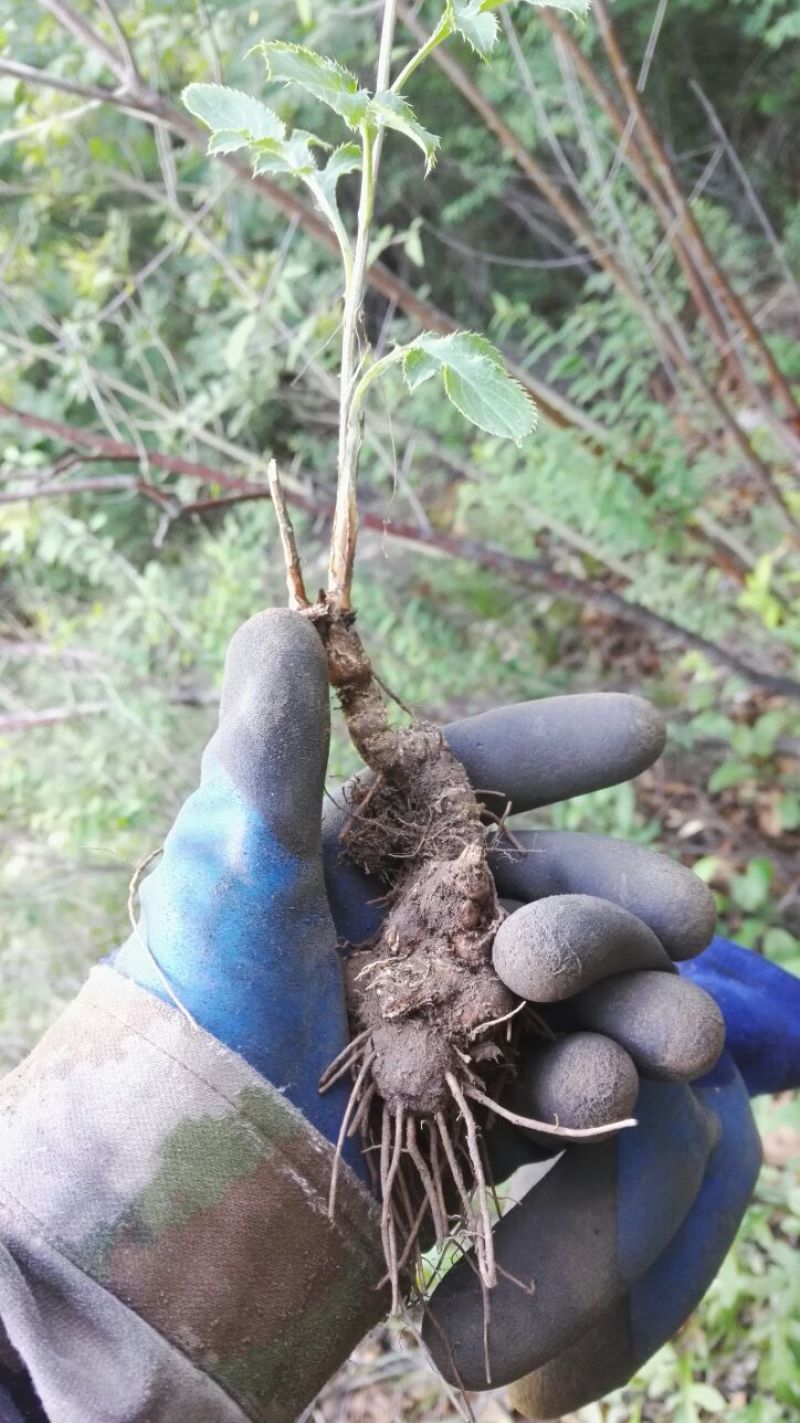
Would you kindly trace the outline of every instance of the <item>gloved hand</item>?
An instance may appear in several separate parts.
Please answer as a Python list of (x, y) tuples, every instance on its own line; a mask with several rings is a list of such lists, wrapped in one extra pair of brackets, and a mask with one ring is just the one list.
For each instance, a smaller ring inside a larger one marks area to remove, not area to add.
[[(653, 1353), (677, 1331), (698, 1304), (723, 1261), (746, 1205), (760, 1165), (760, 1145), (747, 1097), (800, 1087), (800, 980), (753, 953), (720, 937), (694, 960), (679, 967), (682, 975), (715, 997), (726, 1019), (727, 1050), (714, 1071), (693, 1085), (692, 1094), (705, 1113), (710, 1148), (699, 1189), (685, 1218), (659, 1256), (635, 1278), (636, 1251), (631, 1248), (631, 1230), (635, 1215), (630, 1189), (642, 1163), (626, 1154), (622, 1137), (617, 1144), (616, 1218), (611, 1227), (614, 1255), (611, 1271), (625, 1278), (615, 1306), (599, 1313), (579, 1339), (550, 1356), (510, 1390), (513, 1402), (522, 1415), (537, 1419), (557, 1418), (623, 1385)], [(656, 1106), (650, 1084), (636, 1105), (641, 1124), (649, 1122)], [(564, 1177), (557, 1166), (553, 1174), (555, 1191)], [(651, 1211), (656, 1198), (651, 1196), (642, 1206)], [(538, 1210), (546, 1212), (547, 1202), (539, 1198)], [(530, 1226), (547, 1224), (543, 1216)]]
[[(619, 1386), (675, 1332), (702, 1297), (728, 1251), (752, 1192), (760, 1160), (759, 1142), (737, 1063), (751, 1091), (773, 1091), (800, 1083), (800, 983), (752, 953), (720, 940), (679, 968), (681, 978), (707, 990), (724, 1013), (730, 1050), (707, 1076), (720, 1051), (719, 1016), (664, 969), (704, 948), (716, 919), (710, 894), (694, 875), (652, 851), (603, 838), (565, 832), (517, 833), (524, 856), (501, 850), (493, 857), (496, 880), (511, 914), (498, 935), (494, 964), (511, 989), (542, 1005), (553, 1026), (567, 1032), (553, 1048), (531, 1041), (506, 1104), (529, 1116), (585, 1127), (636, 1111), (640, 1126), (604, 1145), (572, 1145), (545, 1181), (496, 1228), (496, 1252), (505, 1274), (491, 1297), (488, 1346), (491, 1381), (485, 1375), (483, 1296), (468, 1261), (453, 1269), (434, 1295), (425, 1326), (426, 1342), (449, 1380), (477, 1389), (510, 1381), (527, 1367), (537, 1370), (513, 1390), (516, 1406), (536, 1417), (557, 1417)], [(582, 733), (581, 719), (590, 715), (604, 745), (620, 709), (612, 699), (574, 697), (486, 714), (445, 729), (450, 744), (467, 766), (474, 785), (493, 788), (492, 807), (522, 812), (589, 788), (603, 763), (590, 764), (597, 744)], [(345, 815), (325, 805), (329, 895), (341, 934), (355, 943), (375, 932), (379, 914), (376, 889), (338, 858), (338, 835)], [(553, 1153), (553, 1142), (497, 1123), (487, 1139), (496, 1181)], [(657, 723), (641, 714), (640, 769), (661, 752)], [(614, 750), (605, 770), (622, 766)]]
[[(227, 655), (219, 728), (204, 753), (200, 788), (187, 800), (166, 840), (162, 859), (140, 888), (141, 924), (113, 960), (116, 969), (168, 1002), (178, 1000), (198, 1023), (272, 1081), (330, 1141), (336, 1139), (349, 1086), (343, 1082), (322, 1097), (316, 1089), (321, 1073), (348, 1040), (337, 938), (357, 942), (371, 935), (380, 919), (375, 886), (341, 858), (337, 835), (342, 817), (325, 802), (324, 877), (321, 856), (320, 826), (329, 733), (329, 700), (325, 660), (320, 640), (305, 618), (287, 611), (269, 611), (250, 620), (234, 636)], [(476, 784), (514, 796), (516, 810), (544, 804), (629, 779), (657, 758), (664, 740), (659, 716), (641, 699), (615, 693), (534, 701), (456, 723), (445, 733)], [(706, 888), (680, 868), (648, 855), (643, 862), (649, 873), (655, 860), (666, 885), (676, 933), (689, 953), (708, 941), (712, 920)], [(639, 877), (637, 850), (612, 844), (617, 873)], [(552, 836), (554, 866), (566, 863), (586, 837)], [(630, 946), (631, 967), (664, 955), (651, 935), (647, 946)], [(361, 1171), (358, 1144), (347, 1144), (350, 1166)], [(600, 842), (589, 859), (599, 864), (609, 842)]]
[[(326, 895), (321, 858), (321, 810), (327, 764), (330, 721), (326, 659), (319, 635), (305, 618), (285, 610), (271, 610), (249, 620), (235, 633), (227, 652), (218, 729), (203, 754), (200, 787), (184, 804), (165, 842), (161, 860), (140, 887), (141, 924), (113, 960), (116, 969), (169, 1002), (177, 999), (203, 1028), (238, 1053), (281, 1091), (324, 1136), (335, 1142), (348, 1092), (344, 1082), (321, 1096), (317, 1086), (323, 1070), (348, 1042), (348, 1027), (336, 933)], [(360, 1151), (355, 1143), (348, 1143), (348, 1164), (361, 1172)]]
[[(320, 1097), (318, 1076), (348, 1039), (336, 936), (356, 942), (372, 933), (379, 913), (374, 888), (339, 858), (337, 813), (327, 815), (324, 881), (320, 861), (320, 811), (327, 754), (328, 696), (324, 657), (315, 631), (295, 613), (273, 612), (254, 618), (237, 633), (229, 650), (219, 728), (204, 756), (201, 786), (180, 812), (159, 865), (143, 885), (141, 929), (118, 954), (114, 967), (165, 1000), (177, 999), (200, 1025), (251, 1063), (331, 1141), (337, 1136), (347, 1085)], [(711, 935), (714, 909), (705, 887), (681, 867), (639, 848), (588, 836), (554, 832), (536, 837), (531, 856), (497, 855), (494, 868), (501, 893), (519, 903), (558, 895), (560, 922), (550, 925), (552, 941), (567, 943), (565, 956), (552, 958), (550, 977), (557, 985), (577, 944), (584, 962), (569, 981), (594, 1044), (621, 1041), (639, 1067), (679, 1081), (698, 1070), (686, 1057), (705, 1035), (690, 1011), (687, 1035), (664, 951), (677, 958), (699, 951)], [(638, 1113), (647, 1127), (603, 1146), (568, 1152), (569, 1174), (553, 1214), (545, 1253), (556, 1266), (553, 1290), (543, 1288), (541, 1252), (532, 1252), (540, 1299), (558, 1299), (557, 1318), (548, 1322), (546, 1354), (522, 1312), (528, 1298), (513, 1286), (512, 1312), (522, 1320), (505, 1342), (503, 1327), (493, 1328), (493, 1383), (511, 1378), (566, 1347), (622, 1298), (627, 1280), (640, 1278), (676, 1231), (697, 1195), (712, 1145), (706, 1116), (685, 1086), (648, 1087)], [(445, 733), (474, 782), (520, 811), (626, 779), (640, 772), (660, 753), (663, 737), (659, 719), (641, 699), (608, 694), (534, 702), (458, 723)], [(448, 1360), (437, 1347), (442, 1325), (464, 1381), (486, 1385), (481, 1344), (483, 1304), (458, 1266), (435, 1298), (429, 1339), (447, 1373)], [(532, 1208), (546, 1214), (544, 1187), (498, 1227), (498, 1254), (502, 1266), (505, 1234), (516, 1217), (515, 1236), (542, 1241)], [(506, 922), (510, 961), (542, 928), (525, 908)], [(602, 978), (630, 970), (626, 1003), (604, 1002)], [(617, 1198), (626, 1225), (623, 1271), (614, 1275)], [(670, 1005), (676, 1037), (658, 1040), (659, 1003)], [(577, 1109), (581, 1069), (566, 1073), (567, 1109)], [(493, 1319), (502, 1321), (504, 1279), (492, 1299)], [(749, 1194), (752, 1176), (743, 1155), (737, 1178)], [(516, 1134), (523, 1156), (541, 1157), (542, 1151)], [(578, 1216), (585, 1220), (584, 1243), (571, 1244)], [(358, 1147), (350, 1142), (348, 1164), (360, 1172)], [(548, 1074), (530, 1073), (534, 1097)], [(589, 1117), (597, 1104), (590, 1090), (582, 1099)], [(511, 1243), (511, 1274), (519, 1275), (519, 1256)], [(683, 1004), (704, 1002), (687, 990)], [(587, 1271), (597, 1283), (585, 1293)]]
[[(707, 1290), (730, 1247), (757, 1178), (762, 1153), (747, 1095), (800, 1087), (800, 981), (751, 952), (717, 938), (705, 952), (679, 968), (681, 975), (713, 996), (725, 1015), (728, 1047), (714, 1069), (688, 1087), (644, 1079), (636, 1105), (637, 1129), (600, 1145), (570, 1146), (545, 1179), (495, 1229), (497, 1259), (515, 1278), (503, 1277), (491, 1301), (488, 1350), (494, 1385), (509, 1382), (522, 1366), (533, 1370), (510, 1389), (515, 1408), (530, 1419), (557, 1419), (623, 1385), (681, 1326)], [(473, 1276), (461, 1263), (434, 1295), (427, 1332), (431, 1349), (447, 1376), (477, 1388), (488, 1386), (482, 1360), (483, 1304)], [(534, 1048), (535, 1075), (523, 1062), (516, 1106), (530, 1111), (531, 1082), (541, 1111), (542, 1087), (564, 1091), (558, 1064), (543, 1075), (540, 1062), (555, 1051), (578, 1051), (580, 1033), (564, 1039), (557, 1050)], [(503, 1127), (488, 1136), (499, 1179), (542, 1154), (518, 1133)], [(630, 1040), (621, 975), (600, 990), (601, 1007), (621, 1009), (617, 1024), (606, 1017), (603, 1027), (617, 1043)], [(520, 876), (540, 878), (539, 864), (512, 870), (513, 889), (520, 894)], [(649, 1024), (653, 1045), (658, 1041), (657, 1024)]]

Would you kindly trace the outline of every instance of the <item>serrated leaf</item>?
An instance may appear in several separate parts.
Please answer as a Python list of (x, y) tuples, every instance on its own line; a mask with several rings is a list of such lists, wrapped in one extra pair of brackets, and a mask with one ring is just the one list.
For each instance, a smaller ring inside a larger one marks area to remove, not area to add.
[(307, 185), (313, 195), (319, 209), (333, 228), (342, 243), (346, 245), (347, 240), (339, 212), (337, 196), (337, 185), (340, 178), (348, 173), (358, 170), (361, 166), (361, 151), (357, 144), (345, 144), (334, 150), (330, 155), (324, 169), (305, 179)]
[(367, 91), (360, 88), (356, 77), (342, 65), (305, 47), (282, 41), (263, 41), (253, 48), (264, 57), (269, 79), (287, 84), (295, 84), (339, 114), (351, 128), (356, 129), (364, 120), (369, 99)]
[(491, 54), (496, 42), (498, 30), (498, 23), (495, 15), (485, 10), (483, 0), (450, 0), (449, 13), (454, 28), (471, 46), (481, 57), (486, 58)]
[[(584, 16), (589, 13), (591, 0), (521, 0), (521, 2), (540, 8), (549, 7), (567, 11), (577, 16)], [(486, 13), (499, 8), (507, 0), (482, 0), (481, 12)]]
[(244, 92), (221, 85), (194, 82), (184, 89), (182, 97), (184, 106), (212, 130), (208, 152), (214, 154), (230, 153), (259, 140), (281, 140), (286, 132), (282, 121), (269, 107)]
[(428, 131), (419, 123), (411, 106), (403, 97), (385, 89), (379, 92), (369, 101), (366, 118), (377, 127), (388, 127), (400, 132), (413, 141), (425, 155), (427, 173), (435, 165), (440, 139)]
[(480, 428), (493, 435), (510, 438), (518, 443), (535, 429), (538, 417), (536, 408), (519, 383), (508, 374), (501, 354), (486, 338), (473, 333), (460, 332), (444, 337), (425, 332), (409, 347), (403, 359), (403, 372), (411, 391), (438, 372), (442, 372), (446, 394), (464, 416)]
[(357, 144), (343, 144), (332, 151), (324, 168), (319, 174), (318, 181), (319, 188), (329, 202), (335, 204), (337, 184), (340, 178), (361, 168), (361, 150)]
[(292, 134), (280, 140), (264, 140), (252, 145), (254, 152), (254, 166), (253, 171), (255, 175), (263, 174), (290, 173), (296, 176), (305, 177), (316, 173), (317, 167), (312, 148), (313, 143), (319, 144), (319, 140), (302, 130), (295, 130)]

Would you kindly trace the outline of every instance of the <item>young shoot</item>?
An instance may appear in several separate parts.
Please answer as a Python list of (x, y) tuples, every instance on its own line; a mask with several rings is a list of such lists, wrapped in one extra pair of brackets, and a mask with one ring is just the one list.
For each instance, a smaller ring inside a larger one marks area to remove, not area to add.
[[(410, 391), (439, 374), (446, 394), (466, 419), (490, 434), (520, 442), (536, 428), (534, 403), (508, 373), (501, 355), (484, 336), (466, 331), (443, 336), (428, 331), (375, 362), (363, 336), (361, 320), (383, 140), (389, 130), (419, 147), (427, 177), (434, 169), (441, 140), (422, 125), (404, 91), (415, 73), (441, 44), (455, 36), (487, 60), (499, 36), (496, 12), (504, 0), (448, 0), (429, 37), (392, 76), (397, 0), (385, 0), (374, 89), (364, 87), (356, 76), (334, 58), (286, 41), (263, 40), (251, 49), (264, 61), (266, 85), (313, 98), (326, 107), (345, 131), (340, 142), (286, 124), (274, 108), (247, 93), (217, 84), (193, 83), (182, 96), (188, 110), (210, 128), (209, 154), (249, 151), (255, 173), (294, 179), (305, 185), (336, 238), (343, 274), (337, 485), (327, 596), (332, 606), (349, 610), (357, 534), (356, 484), (362, 439), (363, 398), (370, 386), (392, 366), (399, 364)], [(360, 191), (354, 231), (349, 230), (337, 198), (340, 178), (360, 171)], [(585, 14), (589, 0), (549, 0), (558, 8)], [(542, 0), (515, 0), (519, 3), (540, 4)]]

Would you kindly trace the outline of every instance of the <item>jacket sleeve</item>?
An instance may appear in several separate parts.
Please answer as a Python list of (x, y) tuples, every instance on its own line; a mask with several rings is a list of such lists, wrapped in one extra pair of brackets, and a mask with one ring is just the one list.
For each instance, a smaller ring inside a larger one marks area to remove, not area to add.
[(47, 1419), (59, 1423), (242, 1423), (290, 1423), (386, 1309), (377, 1285), (383, 1270), (376, 1206), (343, 1162), (334, 1221), (326, 1213), (334, 1149), (275, 1089), (242, 1060), (171, 1007), (106, 967), (100, 967), (27, 1059), (0, 1083), (0, 1377), (29, 1379)]

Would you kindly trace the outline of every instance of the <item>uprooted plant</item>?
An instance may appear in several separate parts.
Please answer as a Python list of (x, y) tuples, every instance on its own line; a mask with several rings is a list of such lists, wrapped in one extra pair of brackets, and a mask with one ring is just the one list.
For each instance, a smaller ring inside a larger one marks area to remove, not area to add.
[[(486, 59), (496, 41), (498, 0), (448, 0), (432, 36), (391, 79), (396, 0), (385, 0), (374, 92), (331, 58), (292, 44), (268, 40), (257, 45), (271, 84), (295, 86), (330, 109), (359, 138), (333, 147), (315, 134), (287, 126), (273, 109), (243, 92), (211, 84), (191, 84), (183, 96), (188, 109), (211, 128), (210, 153), (250, 150), (256, 173), (283, 174), (303, 181), (336, 236), (344, 274), (337, 481), (327, 590), (309, 600), (277, 469), (271, 464), (270, 479), (286, 564), (290, 605), (311, 619), (325, 645), (331, 685), (336, 689), (352, 740), (369, 771), (350, 794), (342, 851), (385, 888), (387, 912), (375, 939), (352, 948), (345, 965), (352, 1040), (321, 1081), (321, 1091), (348, 1074), (355, 1080), (342, 1124), (331, 1186), (330, 1211), (335, 1209), (337, 1165), (346, 1136), (361, 1132), (381, 1195), (383, 1244), (395, 1308), (406, 1264), (419, 1257), (421, 1233), (428, 1231), (441, 1247), (455, 1226), (472, 1240), (481, 1281), (489, 1289), (496, 1280), (489, 1203), (489, 1173), (481, 1126), (488, 1112), (566, 1139), (608, 1131), (611, 1125), (583, 1130), (518, 1118), (496, 1100), (512, 1063), (521, 1016), (527, 1011), (500, 981), (492, 966), (492, 942), (504, 916), (486, 859), (491, 821), (437, 727), (414, 718), (400, 729), (390, 723), (386, 698), (357, 632), (351, 594), (358, 525), (356, 489), (365, 395), (373, 383), (398, 364), (411, 391), (430, 378), (442, 377), (445, 394), (467, 419), (491, 434), (521, 441), (535, 429), (537, 411), (485, 337), (464, 331), (444, 337), (427, 332), (376, 360), (363, 337), (361, 319), (381, 151), (387, 130), (396, 130), (422, 149), (427, 173), (434, 167), (439, 140), (421, 125), (404, 94), (409, 79), (435, 48), (456, 33)], [(360, 172), (360, 193), (355, 234), (352, 238), (336, 201), (339, 179)]]

